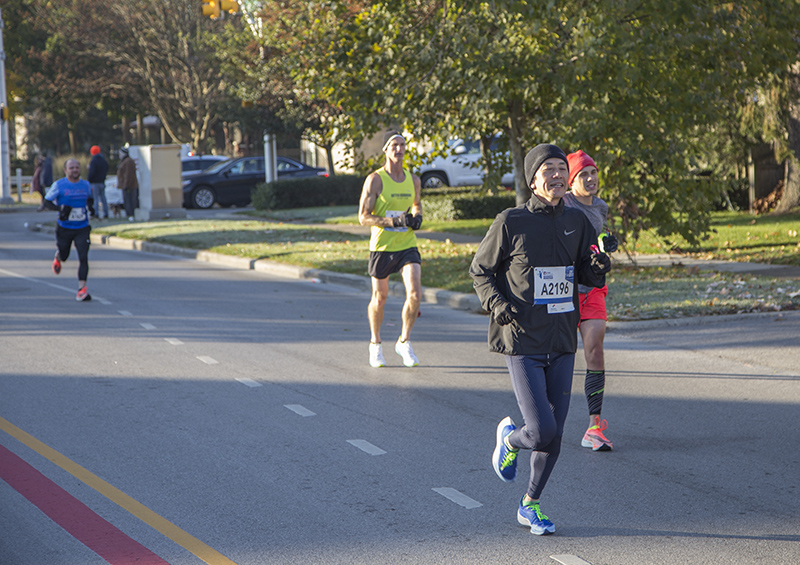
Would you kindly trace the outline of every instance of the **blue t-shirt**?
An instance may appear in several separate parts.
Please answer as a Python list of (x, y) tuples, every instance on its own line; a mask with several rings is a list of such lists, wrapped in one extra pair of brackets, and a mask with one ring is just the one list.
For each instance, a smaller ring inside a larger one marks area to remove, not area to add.
[(60, 206), (68, 206), (72, 208), (70, 212), (67, 220), (58, 219), (58, 225), (64, 228), (71, 229), (80, 229), (89, 225), (89, 212), (87, 206), (87, 200), (92, 197), (92, 191), (91, 186), (87, 181), (82, 179), (74, 183), (71, 182), (65, 177), (55, 182), (50, 188), (45, 196), (46, 199)]

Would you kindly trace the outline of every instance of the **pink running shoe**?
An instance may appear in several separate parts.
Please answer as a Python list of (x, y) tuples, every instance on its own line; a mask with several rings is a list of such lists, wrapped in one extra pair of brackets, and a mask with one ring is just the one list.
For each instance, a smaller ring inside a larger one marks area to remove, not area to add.
[(605, 436), (603, 432), (607, 429), (608, 423), (606, 419), (601, 420), (599, 416), (595, 416), (594, 424), (588, 428), (581, 442), (582, 447), (590, 447), (594, 451), (609, 451), (613, 449), (613, 444)]

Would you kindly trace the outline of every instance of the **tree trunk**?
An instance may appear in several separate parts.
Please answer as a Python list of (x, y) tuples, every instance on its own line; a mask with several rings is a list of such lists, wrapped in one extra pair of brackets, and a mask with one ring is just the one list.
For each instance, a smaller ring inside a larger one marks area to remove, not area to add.
[(138, 145), (143, 145), (144, 140), (143, 137), (143, 118), (141, 113), (137, 113), (136, 141)]
[(333, 153), (333, 142), (327, 141), (324, 146), (328, 163), (328, 170), (331, 177), (335, 176), (335, 171)]
[(491, 149), (491, 144), (494, 137), (493, 133), (481, 135), (479, 141), (481, 154), (483, 159), (483, 185), (482, 189), (485, 191), (494, 189), (499, 183), (499, 179), (494, 178), (497, 176), (492, 158)]
[(784, 190), (783, 196), (773, 212), (780, 213), (787, 212), (792, 209), (800, 206), (800, 100), (798, 96), (800, 92), (800, 63), (795, 63), (792, 68), (791, 81), (791, 102), (788, 113), (789, 115), (787, 127), (788, 135), (788, 143), (791, 154), (787, 160), (785, 170)]
[(130, 142), (130, 121), (127, 116), (123, 116), (122, 121), (122, 146)]
[(517, 205), (522, 205), (530, 199), (531, 193), (530, 189), (526, 184), (524, 172), (524, 159), (523, 148), (521, 142), (522, 137), (521, 133), (523, 125), (523, 120), (520, 100), (513, 100), (510, 105), (509, 112), (509, 121), (508, 134), (513, 166), (515, 182), (516, 201)]

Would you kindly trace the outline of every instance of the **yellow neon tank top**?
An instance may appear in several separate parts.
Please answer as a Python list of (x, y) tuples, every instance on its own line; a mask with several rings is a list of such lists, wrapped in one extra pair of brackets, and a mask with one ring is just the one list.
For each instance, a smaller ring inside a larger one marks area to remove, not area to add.
[[(373, 211), (374, 215), (385, 217), (394, 217), (405, 213), (414, 204), (414, 186), (411, 173), (404, 169), (405, 179), (399, 183), (394, 181), (382, 167), (377, 171), (381, 178), (382, 184), (382, 191), (376, 201)], [(385, 228), (372, 226), (369, 251), (399, 251), (412, 248), (417, 246), (416, 234), (409, 227), (391, 228)]]

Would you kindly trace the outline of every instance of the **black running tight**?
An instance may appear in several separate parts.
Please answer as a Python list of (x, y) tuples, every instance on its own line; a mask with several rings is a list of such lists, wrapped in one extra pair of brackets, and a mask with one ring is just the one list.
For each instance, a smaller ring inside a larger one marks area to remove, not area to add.
[(86, 281), (88, 276), (89, 269), (88, 260), (88, 253), (90, 245), (90, 235), (91, 229), (89, 226), (79, 229), (69, 229), (58, 226), (56, 230), (56, 239), (59, 257), (62, 262), (69, 258), (71, 245), (74, 244), (79, 259), (78, 278), (79, 281)]
[(517, 401), (524, 420), (524, 425), (510, 434), (508, 440), (511, 447), (532, 450), (531, 459), (531, 472), (527, 495), (538, 500), (559, 456), (564, 427), (570, 402), (574, 363), (574, 353), (555, 353), (557, 354), (505, 356)]

